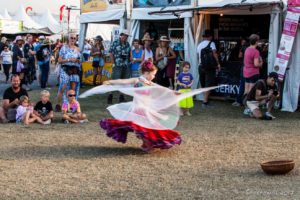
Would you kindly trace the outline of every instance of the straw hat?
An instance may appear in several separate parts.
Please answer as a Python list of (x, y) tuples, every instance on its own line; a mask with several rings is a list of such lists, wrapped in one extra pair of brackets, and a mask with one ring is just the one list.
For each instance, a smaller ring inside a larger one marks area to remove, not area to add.
[(143, 43), (145, 41), (153, 41), (152, 37), (151, 39), (149, 35), (144, 35), (144, 37), (142, 39)]
[(168, 38), (167, 36), (161, 36), (159, 40), (157, 41), (162, 42), (171, 42)]
[(50, 42), (48, 38), (46, 38), (43, 42), (42, 44), (43, 46), (50, 45)]

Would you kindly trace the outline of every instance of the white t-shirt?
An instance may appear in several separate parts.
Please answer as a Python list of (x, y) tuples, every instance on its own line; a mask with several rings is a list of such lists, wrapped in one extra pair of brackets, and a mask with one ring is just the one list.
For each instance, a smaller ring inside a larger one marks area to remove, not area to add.
[(84, 48), (83, 53), (86, 54), (90, 54), (91, 46), (91, 45), (87, 43), (87, 44), (84, 45)]
[(10, 51), (7, 52), (3, 51), (2, 50), (1, 55), (3, 59), (3, 62), (1, 63), (6, 64), (12, 64), (12, 56), (14, 54)]
[(149, 60), (147, 59), (152, 58), (153, 61), (153, 53), (151, 49), (150, 52), (145, 48), (144, 50), (145, 54), (145, 56), (144, 60)]
[(215, 43), (208, 40), (205, 40), (203, 41), (199, 44), (197, 48), (197, 52), (199, 56), (199, 66), (201, 63), (201, 50), (208, 46), (209, 43), (211, 42), (210, 48), (211, 46), (212, 50), (216, 50), (216, 48)]

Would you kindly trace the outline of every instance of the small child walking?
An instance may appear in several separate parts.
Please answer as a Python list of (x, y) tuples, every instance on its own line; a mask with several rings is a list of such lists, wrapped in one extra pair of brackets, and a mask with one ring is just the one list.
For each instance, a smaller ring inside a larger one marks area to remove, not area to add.
[[(190, 67), (190, 63), (188, 62), (183, 62), (183, 72), (179, 74), (178, 78), (177, 79), (177, 83), (179, 91), (184, 92), (190, 91), (192, 86), (194, 82), (193, 77), (191, 73), (189, 73)], [(181, 109), (180, 116), (184, 115), (184, 109), (186, 114), (186, 115), (191, 116), (190, 109), (191, 108), (193, 107), (193, 98), (192, 96), (182, 100), (179, 102), (179, 106)]]
[(43, 121), (43, 120), (39, 117), (34, 114), (33, 113), (33, 105), (30, 104), (29, 99), (27, 96), (24, 95), (20, 97), (20, 104), (17, 109), (16, 119), (16, 123), (19, 124), (29, 125), (29, 124), (34, 122), (36, 121), (41, 124), (49, 124), (44, 122)]

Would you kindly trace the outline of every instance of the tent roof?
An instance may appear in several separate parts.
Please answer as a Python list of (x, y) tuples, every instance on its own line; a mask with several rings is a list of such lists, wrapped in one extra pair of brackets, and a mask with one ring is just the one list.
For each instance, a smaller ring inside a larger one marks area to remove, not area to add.
[(39, 24), (44, 28), (49, 28), (51, 32), (56, 33), (58, 33), (62, 31), (62, 27), (61, 26), (54, 18), (50, 12), (50, 11), (48, 8), (39, 19)]
[(3, 18), (1, 19), (12, 19), (10, 15), (8, 13), (7, 9), (5, 8), (1, 14), (1, 15)]
[(23, 26), (27, 28), (34, 28), (38, 29), (42, 28), (42, 26), (33, 21), (26, 13), (24, 7), (22, 6), (20, 6), (17, 12), (16, 11), (16, 15), (12, 18), (15, 20), (18, 20), (23, 21)]

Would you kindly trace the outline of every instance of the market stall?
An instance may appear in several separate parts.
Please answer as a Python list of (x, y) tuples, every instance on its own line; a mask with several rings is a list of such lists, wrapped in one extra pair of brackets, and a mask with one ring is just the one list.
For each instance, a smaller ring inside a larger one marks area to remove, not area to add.
[[(277, 0), (247, 1), (245, 3), (235, 0), (225, 1), (221, 0), (213, 4), (208, 4), (206, 1), (200, 0), (198, 5), (200, 16), (199, 25), (197, 31), (197, 38), (199, 38), (196, 44), (202, 40), (201, 36), (205, 29), (211, 29), (214, 34), (214, 40), (217, 44), (222, 63), (221, 65), (222, 69), (217, 78), (218, 85), (222, 85), (226, 84), (227, 86), (222, 89), (216, 90), (213, 95), (226, 97), (227, 98), (233, 98), (238, 94), (239, 88), (240, 71), (242, 66), (242, 60), (237, 59), (241, 42), (241, 39), (249, 36), (254, 33), (260, 35), (261, 41), (261, 55), (265, 56), (264, 61), (266, 63), (261, 70), (261, 79), (266, 76), (268, 71), (271, 71), (277, 51), (279, 42), (279, 38), (281, 34), (283, 5), (281, 1)], [(198, 69), (194, 69), (195, 74)]]

